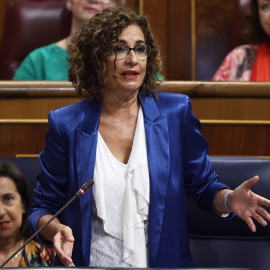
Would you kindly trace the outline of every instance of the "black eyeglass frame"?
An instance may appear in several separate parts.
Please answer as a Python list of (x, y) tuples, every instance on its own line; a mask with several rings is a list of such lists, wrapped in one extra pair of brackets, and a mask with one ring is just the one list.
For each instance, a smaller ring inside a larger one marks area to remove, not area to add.
[[(148, 58), (150, 56), (151, 52), (151, 47), (149, 45), (145, 44), (139, 45), (133, 48), (131, 48), (125, 45), (121, 44), (117, 44), (115, 47), (115, 50), (116, 60), (122, 60), (126, 58), (129, 54), (131, 50), (133, 50), (136, 56), (139, 60), (144, 60)], [(119, 58), (116, 51), (117, 47), (120, 47), (128, 49), (128, 53), (127, 50), (125, 50), (126, 54), (123, 58)], [(146, 51), (146, 55), (141, 58), (140, 56), (138, 57), (136, 49), (140, 47), (144, 47), (145, 45)]]

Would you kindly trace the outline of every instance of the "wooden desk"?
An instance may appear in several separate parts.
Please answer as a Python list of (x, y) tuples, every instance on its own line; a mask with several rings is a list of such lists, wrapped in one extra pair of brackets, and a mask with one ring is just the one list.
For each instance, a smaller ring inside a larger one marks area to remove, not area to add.
[[(180, 93), (188, 95), (191, 99), (194, 113), (200, 120), (202, 124), (202, 132), (209, 144), (209, 154), (214, 155), (238, 155), (261, 156), (270, 156), (270, 83), (262, 83), (202, 82), (168, 81), (162, 83), (160, 87), (160, 91)], [(71, 84), (67, 82), (54, 82), (40, 81), (30, 82), (26, 81), (22, 82), (16, 81), (0, 81), (0, 156), (14, 156), (17, 154), (37, 154), (44, 149), (45, 135), (48, 128), (47, 119), (49, 111), (79, 101), (75, 91)]]

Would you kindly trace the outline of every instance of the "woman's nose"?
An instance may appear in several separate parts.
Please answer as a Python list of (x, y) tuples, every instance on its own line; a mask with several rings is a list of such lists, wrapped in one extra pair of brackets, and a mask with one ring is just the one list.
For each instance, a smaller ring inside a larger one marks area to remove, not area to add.
[(134, 50), (130, 50), (126, 58), (127, 62), (128, 63), (132, 63), (130, 64), (136, 65), (138, 61), (137, 57)]
[(6, 213), (6, 211), (2, 204), (0, 202), (0, 218), (4, 216)]

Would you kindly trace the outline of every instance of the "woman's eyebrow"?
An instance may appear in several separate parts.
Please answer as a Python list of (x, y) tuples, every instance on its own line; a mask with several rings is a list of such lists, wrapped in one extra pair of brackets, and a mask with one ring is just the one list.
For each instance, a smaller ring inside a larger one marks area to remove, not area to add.
[[(119, 43), (126, 45), (127, 43), (127, 41), (125, 40), (120, 39), (118, 42)], [(138, 44), (144, 43), (145, 45), (145, 41), (143, 40), (139, 40), (135, 42), (136, 46)]]

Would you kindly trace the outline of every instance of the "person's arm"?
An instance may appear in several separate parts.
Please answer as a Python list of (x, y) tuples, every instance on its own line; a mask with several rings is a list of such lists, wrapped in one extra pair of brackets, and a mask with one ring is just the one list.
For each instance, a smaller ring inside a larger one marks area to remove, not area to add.
[[(208, 147), (206, 141), (200, 132), (199, 122), (192, 112), (190, 101), (187, 97), (185, 109), (185, 133), (184, 146), (185, 164), (185, 186), (188, 196), (192, 198), (202, 209), (215, 211), (220, 214), (228, 214), (228, 208), (235, 214), (245, 221), (252, 231), (257, 231), (252, 219), (253, 217), (255, 219), (264, 226), (267, 224), (266, 220), (270, 221), (270, 215), (261, 205), (270, 207), (270, 201), (257, 195), (250, 190), (259, 180), (258, 175), (249, 180), (244, 182), (238, 187), (227, 195), (227, 210), (224, 206), (224, 196), (231, 189), (223, 183), (219, 182), (217, 174), (211, 170), (211, 163), (207, 153)], [(232, 214), (227, 217), (230, 218), (234, 215)]]
[[(40, 233), (49, 240), (53, 242), (54, 248), (57, 254), (62, 262), (65, 266), (75, 266), (72, 260), (72, 254), (74, 239), (71, 228), (60, 223), (60, 221), (56, 218), (55, 217)], [(38, 224), (38, 228), (42, 227), (45, 224), (51, 219), (52, 215), (44, 215), (39, 219)]]
[[(227, 208), (233, 212), (239, 217), (245, 221), (251, 230), (251, 231), (256, 232), (256, 227), (252, 219), (254, 218), (256, 220), (263, 226), (267, 226), (267, 221), (270, 221), (270, 215), (267, 211), (263, 206), (270, 207), (270, 200), (267, 199), (256, 194), (251, 191), (251, 187), (255, 185), (259, 180), (259, 176), (255, 176), (252, 178), (244, 182), (234, 190), (228, 194), (227, 198), (226, 203)], [(228, 212), (227, 211), (224, 204), (224, 196), (229, 190), (227, 189), (223, 189), (218, 191), (215, 197), (214, 204), (215, 210), (220, 213)]]
[[(46, 143), (44, 152), (41, 153), (40, 158), (42, 171), (37, 178), (37, 186), (33, 195), (33, 203), (31, 207), (31, 212), (29, 218), (29, 222), (33, 229), (35, 231), (44, 225), (65, 204), (67, 199), (67, 177), (66, 158), (67, 154), (66, 151), (67, 147), (64, 132), (60, 131), (59, 125), (54, 112), (50, 112), (49, 117), (49, 130), (46, 135)], [(41, 232), (44, 237), (53, 242), (55, 251), (64, 265), (69, 266), (74, 266), (71, 257), (74, 239), (71, 228), (60, 223), (61, 218), (57, 219), (53, 219), (51, 223), (46, 226)]]

